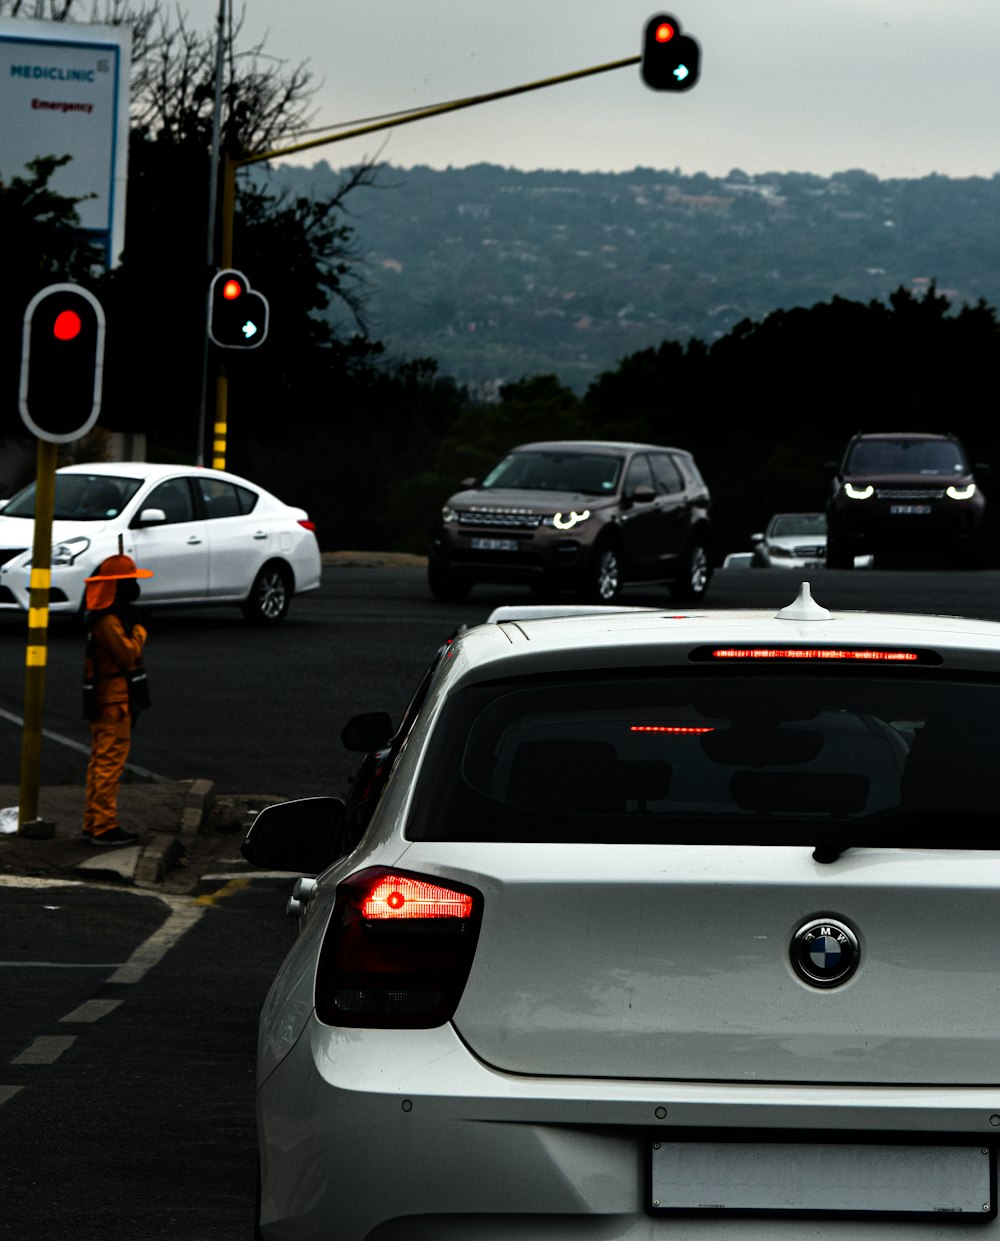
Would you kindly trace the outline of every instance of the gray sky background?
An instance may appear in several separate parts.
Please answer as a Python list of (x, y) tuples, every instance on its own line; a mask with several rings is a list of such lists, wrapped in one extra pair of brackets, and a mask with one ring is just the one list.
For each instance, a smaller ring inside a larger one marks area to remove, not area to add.
[[(396, 165), (465, 166), (482, 161), (525, 169), (627, 170), (639, 166), (723, 175), (732, 170), (830, 172), (861, 167), (883, 177), (992, 175), (1000, 169), (1000, 0), (679, 0), (667, 9), (702, 46), (701, 81), (683, 94), (650, 92), (634, 67), (421, 122), (379, 135), (323, 147), (295, 157), (294, 163), (312, 164), (323, 158), (336, 168), (373, 155)], [(637, 54), (645, 21), (660, 10), (647, 0), (284, 0), (269, 4), (246, 0), (243, 45), (266, 36), (268, 52), (291, 65), (306, 62), (317, 84), (314, 124), (332, 124), (494, 90)], [(213, 28), (219, 0), (192, 0), (180, 6), (199, 31)]]

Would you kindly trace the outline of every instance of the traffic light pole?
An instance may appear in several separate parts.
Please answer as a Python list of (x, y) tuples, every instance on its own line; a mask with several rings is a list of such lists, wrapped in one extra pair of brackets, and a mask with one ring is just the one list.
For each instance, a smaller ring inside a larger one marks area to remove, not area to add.
[[(239, 169), (257, 163), (442, 115), (451, 112), (603, 73), (640, 64), (642, 56), (631, 56), (623, 59), (488, 93), (464, 98), (401, 114), (318, 138), (252, 155), (234, 157), (225, 151), (223, 157), (221, 252), (221, 267), (233, 267), (233, 239), (236, 192), (236, 174)], [(227, 382), (221, 363), (217, 374), (213, 461), (214, 468), (225, 469), (225, 450), (227, 434)]]
[(24, 712), (20, 782), (18, 832), (28, 836), (47, 836), (52, 834), (50, 827), (39, 820), (38, 809), (40, 782), (41, 750), (48, 640), (49, 600), (51, 573), (51, 540), (54, 509), (57, 445), (49, 440), (38, 438), (33, 545), (29, 589), (28, 634), (26, 652)]

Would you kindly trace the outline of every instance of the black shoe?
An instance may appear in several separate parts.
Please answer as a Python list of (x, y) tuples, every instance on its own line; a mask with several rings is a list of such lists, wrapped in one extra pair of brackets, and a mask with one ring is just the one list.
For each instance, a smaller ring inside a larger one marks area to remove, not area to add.
[(117, 825), (102, 833), (89, 836), (90, 844), (97, 846), (120, 846), (134, 844), (139, 840), (138, 835), (127, 831)]

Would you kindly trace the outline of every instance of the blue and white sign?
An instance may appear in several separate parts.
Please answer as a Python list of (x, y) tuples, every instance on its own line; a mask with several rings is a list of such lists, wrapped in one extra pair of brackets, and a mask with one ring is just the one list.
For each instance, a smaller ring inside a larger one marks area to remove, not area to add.
[(57, 171), (50, 185), (62, 195), (86, 199), (77, 206), (82, 226), (107, 248), (109, 266), (119, 262), (124, 241), (131, 33), (127, 27), (0, 19), (0, 114), (5, 119), (0, 129), (0, 182), (24, 175), (27, 163), (36, 157), (69, 155), (71, 161)]

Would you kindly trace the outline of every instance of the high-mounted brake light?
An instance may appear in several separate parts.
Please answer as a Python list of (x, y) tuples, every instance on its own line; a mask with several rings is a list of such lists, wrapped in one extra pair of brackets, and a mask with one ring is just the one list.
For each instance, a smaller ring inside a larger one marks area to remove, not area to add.
[(483, 897), (476, 889), (428, 876), (375, 867), (360, 871), (340, 883), (318, 963), (315, 990), (316, 1015), (324, 1023), (336, 1026), (383, 1028), (427, 1028), (448, 1022), (456, 1009), (470, 971), (481, 921)]
[(717, 659), (803, 660), (879, 662), (918, 662), (919, 654), (914, 651), (860, 649), (850, 648), (789, 648), (767, 647), (742, 647), (738, 648), (720, 648), (711, 650), (711, 658)]
[(679, 735), (701, 735), (715, 731), (713, 726), (676, 726), (654, 725), (631, 725), (629, 731), (635, 733), (649, 733)]

